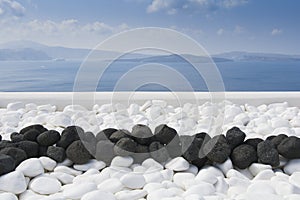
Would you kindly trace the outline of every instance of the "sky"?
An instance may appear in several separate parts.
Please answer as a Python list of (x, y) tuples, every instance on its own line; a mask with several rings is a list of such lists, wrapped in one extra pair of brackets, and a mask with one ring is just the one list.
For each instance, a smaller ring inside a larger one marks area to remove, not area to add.
[(271, 53), (300, 54), (300, 22), (300, 1), (294, 0), (0, 0), (0, 43), (16, 40), (30, 40), (53, 46), (61, 46), (81, 48), (92, 48), (102, 41), (117, 33), (135, 28), (148, 27), (160, 27), (173, 29), (189, 36), (198, 42), (211, 54), (233, 51), (266, 52)]

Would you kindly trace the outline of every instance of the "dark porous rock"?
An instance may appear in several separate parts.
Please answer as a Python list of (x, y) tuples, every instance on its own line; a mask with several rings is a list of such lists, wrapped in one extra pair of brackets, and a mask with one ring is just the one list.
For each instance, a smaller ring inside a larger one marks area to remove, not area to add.
[(3, 154), (11, 156), (15, 161), (16, 166), (17, 166), (23, 161), (27, 159), (27, 156), (25, 151), (21, 149), (14, 147), (9, 147), (2, 149), (0, 152), (0, 154)]
[(48, 157), (53, 159), (54, 160), (59, 163), (64, 161), (66, 158), (66, 154), (65, 149), (61, 147), (49, 146), (47, 149), (47, 155)]
[(28, 158), (32, 158), (40, 156), (39, 155), (39, 147), (38, 143), (31, 141), (21, 141), (17, 143), (16, 142), (16, 147), (25, 151), (26, 153)]
[(42, 156), (47, 156), (47, 152), (48, 146), (39, 146), (39, 154), (40, 158)]
[(88, 150), (87, 150), (82, 142), (83, 141), (78, 140), (76, 141), (75, 141), (71, 144), (68, 147), (66, 151), (67, 158), (71, 160), (74, 164), (84, 164), (86, 163), (90, 160), (91, 156)]
[(288, 136), (284, 134), (280, 134), (274, 137), (274, 138), (270, 140), (274, 146), (276, 149), (277, 147), (284, 139), (288, 138)]
[[(105, 129), (99, 132), (96, 137), (97, 141), (104, 140), (105, 140), (109, 139), (112, 134), (118, 130), (113, 128), (112, 128), (109, 128)], [(102, 137), (105, 135), (107, 137)]]
[(8, 147), (15, 147), (15, 143), (12, 142), (7, 140), (3, 140), (1, 141), (0, 142), (0, 150), (1, 150)]
[(127, 138), (131, 135), (130, 134), (127, 130), (118, 130), (116, 131), (111, 135), (109, 139), (113, 142), (116, 143), (121, 139), (123, 138)]
[(0, 176), (7, 173), (11, 172), (15, 169), (16, 165), (15, 161), (12, 157), (8, 155), (0, 154)]
[(225, 137), (224, 135), (220, 135), (212, 138), (206, 143), (205, 143), (203, 147), (203, 151), (204, 155), (206, 155), (208, 159), (214, 162), (219, 163), (224, 163), (227, 159), (229, 156), (231, 152), (231, 148), (227, 142)]
[(96, 136), (91, 132), (86, 132), (82, 137), (81, 135), (81, 140), (86, 148), (90, 153), (91, 155), (95, 156), (96, 152), (96, 147), (97, 143)]
[(284, 157), (288, 159), (299, 159), (300, 157), (300, 138), (298, 138), (294, 136), (290, 136), (290, 137), (284, 139), (277, 147), (279, 153)]
[(114, 151), (116, 155), (123, 156), (128, 156), (132, 155), (136, 152), (137, 144), (133, 139), (129, 138), (122, 138), (115, 144), (114, 149)]
[(153, 159), (161, 163), (166, 162), (168, 159), (169, 161), (170, 155), (169, 157), (168, 152), (164, 145), (157, 141), (152, 142), (149, 146), (149, 149), (150, 155)]
[(39, 132), (40, 133), (47, 131), (47, 129), (41, 125), (40, 124), (36, 124), (34, 125), (28, 126), (20, 130), (20, 134), (24, 134), (29, 131), (31, 130), (35, 130)]
[(38, 136), (41, 134), (38, 130), (32, 129), (24, 133), (24, 140), (32, 141), (36, 141)]
[(114, 143), (113, 143), (109, 140), (101, 140), (97, 143), (96, 150), (95, 158), (98, 160), (105, 162), (107, 166), (109, 166), (112, 160), (115, 156), (114, 149)]
[(140, 124), (136, 124), (138, 125), (133, 126), (131, 133), (131, 134), (136, 142), (142, 145), (150, 145), (152, 141), (153, 143), (154, 137), (154, 136), (151, 130), (148, 126)]
[(257, 147), (257, 152), (258, 160), (259, 162), (264, 164), (268, 164), (274, 167), (278, 166), (279, 164), (279, 156), (278, 152), (275, 148), (271, 141), (270, 140), (266, 140), (264, 141), (259, 143)]
[(12, 142), (19, 142), (24, 140), (24, 135), (16, 132), (12, 132), (14, 133), (11, 133), (10, 138)]
[(211, 139), (210, 135), (206, 134), (208, 133), (202, 132), (200, 133), (198, 133), (194, 135), (195, 138), (199, 138), (203, 139), (204, 143), (205, 143)]
[(166, 150), (167, 148), (168, 154), (169, 155), (171, 159), (172, 158), (178, 157), (182, 155), (182, 150), (181, 143), (179, 135), (176, 134), (173, 138), (169, 143), (165, 145)]
[(241, 145), (240, 145), (235, 148), (234, 149), (231, 154), (231, 159), (234, 165), (239, 168), (242, 169), (244, 169), (250, 166), (252, 163), (257, 162), (257, 154), (256, 149), (252, 146), (247, 144), (243, 144)]
[(53, 145), (59, 141), (60, 139), (60, 133), (58, 131), (52, 130), (48, 130), (50, 131), (46, 131), (42, 133), (37, 137), (37, 141), (40, 145), (45, 146), (49, 146)]
[(68, 146), (75, 141), (80, 140), (80, 136), (84, 134), (84, 132), (82, 128), (77, 126), (69, 126), (64, 129), (61, 135), (61, 136), (60, 140), (56, 143), (56, 146), (61, 147), (65, 149), (67, 149)]
[(2, 141), (2, 135), (0, 135), (0, 141)]
[(248, 139), (243, 143), (246, 144), (250, 145), (256, 149), (257, 149), (257, 146), (260, 142), (265, 141), (263, 139), (259, 138), (250, 138), (252, 139)]
[(246, 134), (237, 127), (232, 127), (234, 128), (229, 129), (226, 134), (226, 138), (227, 142), (231, 148), (232, 149), (243, 143), (246, 136)]
[(167, 144), (172, 141), (173, 138), (177, 136), (177, 134), (176, 130), (164, 124), (162, 124), (156, 127), (154, 132), (155, 138), (158, 141), (163, 144)]
[(266, 140), (270, 140), (270, 141), (277, 136), (273, 135), (270, 135), (272, 136), (268, 136), (266, 139)]
[(148, 146), (144, 145), (137, 144), (136, 150), (136, 154), (135, 152), (132, 157), (133, 157), (135, 163), (141, 163), (145, 160), (151, 157), (150, 155)]

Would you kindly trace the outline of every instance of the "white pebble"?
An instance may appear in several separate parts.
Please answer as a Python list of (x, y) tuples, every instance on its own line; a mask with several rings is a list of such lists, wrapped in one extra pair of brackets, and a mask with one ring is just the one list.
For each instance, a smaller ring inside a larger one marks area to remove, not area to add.
[(0, 199), (7, 200), (18, 200), (17, 196), (15, 194), (11, 193), (5, 193), (7, 192), (3, 193), (0, 193)]
[(49, 171), (53, 171), (54, 167), (55, 168), (57, 164), (57, 162), (52, 159), (48, 157), (43, 157), (45, 156), (39, 158), (39, 159), (41, 163), (44, 168), (45, 169)]
[(68, 185), (68, 187), (63, 190), (63, 194), (65, 198), (70, 199), (79, 199), (84, 195), (88, 193), (97, 189), (97, 185), (91, 182), (86, 182), (84, 183), (78, 184), (74, 184)]
[(133, 162), (133, 158), (129, 156), (125, 157), (117, 156), (116, 157), (115, 156), (111, 162), (111, 166), (126, 167), (127, 167), (131, 166)]
[(93, 200), (101, 198), (101, 199), (110, 200), (114, 200), (116, 199), (114, 195), (111, 193), (105, 192), (98, 190), (94, 191), (93, 191), (86, 194), (82, 196), (81, 200)]
[(136, 173), (132, 172), (133, 173), (124, 174), (126, 175), (122, 176), (120, 180), (123, 185), (129, 188), (134, 189), (138, 189), (143, 187), (146, 183), (144, 176), (141, 174)]
[(185, 159), (181, 157), (176, 157), (178, 158), (175, 158), (171, 160), (167, 163), (166, 163), (165, 167), (168, 169), (170, 169), (174, 171), (183, 171), (188, 169), (189, 168), (189, 164)]
[(300, 172), (300, 159), (292, 159), (294, 160), (290, 160), (284, 167), (284, 172), (290, 175), (294, 173), (295, 172)]
[(294, 172), (289, 178), (289, 182), (299, 188), (300, 188), (300, 172)]
[(27, 184), (24, 176), (22, 172), (18, 171), (14, 171), (7, 174), (0, 176), (0, 191), (9, 192), (16, 194), (19, 194), (25, 191), (27, 187)]
[(7, 106), (7, 110), (10, 111), (16, 111), (20, 109), (25, 107), (24, 103), (20, 102), (17, 102), (13, 103), (9, 103)]
[(30, 177), (34, 177), (39, 175), (43, 173), (44, 173), (44, 168), (41, 163), (39, 159), (37, 158), (32, 158), (28, 159), (19, 164), (19, 165), (16, 169), (16, 171), (20, 171), (21, 172), (26, 176)]
[(29, 188), (35, 192), (43, 195), (47, 195), (57, 193), (61, 188), (61, 184), (57, 179), (50, 177), (45, 177), (41, 176), (43, 177), (37, 177), (32, 180), (29, 185)]
[(119, 179), (115, 178), (108, 178), (110, 179), (105, 180), (97, 186), (98, 189), (104, 192), (116, 193), (117, 192), (121, 191), (124, 187), (122, 183), (121, 183)]
[(273, 168), (269, 165), (262, 164), (258, 163), (254, 163), (250, 165), (249, 168), (249, 169), (253, 176), (255, 176), (260, 172), (267, 169), (271, 169)]
[(96, 160), (94, 159), (93, 159), (88, 162), (84, 164), (78, 165), (80, 164), (76, 164), (72, 167), (74, 167), (74, 169), (81, 171), (88, 171), (90, 169), (94, 169), (99, 170), (103, 169), (106, 165), (105, 162)]
[(146, 196), (147, 194), (148, 193), (144, 190), (124, 190), (126, 191), (121, 191), (115, 194), (116, 198), (119, 200), (137, 200), (142, 198)]

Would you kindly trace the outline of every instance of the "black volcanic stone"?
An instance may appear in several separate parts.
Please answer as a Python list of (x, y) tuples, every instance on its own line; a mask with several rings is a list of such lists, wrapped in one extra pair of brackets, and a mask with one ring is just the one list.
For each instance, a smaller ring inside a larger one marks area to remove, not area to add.
[(257, 146), (260, 142), (265, 141), (263, 139), (259, 138), (250, 138), (252, 139), (248, 139), (243, 143), (246, 144), (250, 145), (256, 149), (257, 149)]
[(279, 134), (281, 135), (278, 135), (272, 139), (271, 140), (271, 141), (275, 148), (277, 148), (277, 147), (284, 139), (288, 138), (288, 136), (284, 134)]
[(198, 133), (194, 135), (195, 138), (199, 138), (203, 139), (204, 143), (205, 143), (212, 138), (206, 133), (204, 132), (200, 132), (202, 133)]
[(204, 144), (203, 151), (204, 155), (206, 155), (208, 159), (214, 162), (219, 163), (224, 163), (227, 159), (229, 156), (231, 152), (231, 149), (226, 140), (225, 136), (224, 135), (220, 135), (212, 138), (206, 143)]
[(0, 142), (2, 139), (2, 135), (0, 135)]
[(127, 130), (118, 130), (116, 131), (111, 135), (109, 139), (113, 142), (116, 143), (121, 139), (123, 138), (127, 138), (131, 135), (130, 134)]
[(116, 155), (123, 156), (129, 156), (136, 152), (137, 144), (133, 139), (129, 138), (122, 138), (115, 144), (114, 148), (114, 152)]
[(227, 142), (231, 148), (232, 149), (243, 143), (246, 136), (246, 134), (237, 127), (232, 127), (234, 128), (229, 129), (226, 134), (226, 138)]
[(231, 154), (231, 159), (233, 164), (237, 167), (241, 169), (244, 169), (250, 166), (252, 163), (257, 162), (257, 154), (256, 149), (252, 146), (247, 144), (243, 144), (241, 145), (240, 145), (235, 148), (234, 149)]
[(80, 140), (80, 136), (84, 134), (84, 132), (82, 128), (77, 126), (69, 126), (64, 129), (61, 135), (61, 136), (60, 140), (56, 143), (56, 146), (61, 147), (65, 149), (67, 149), (68, 146), (75, 141)]
[(81, 135), (81, 140), (86, 148), (90, 153), (90, 154), (94, 156), (96, 154), (96, 150), (97, 140), (95, 135), (91, 132), (86, 132), (82, 137)]
[(85, 147), (83, 143), (79, 140), (75, 141), (71, 144), (68, 147), (66, 151), (67, 158), (71, 160), (74, 164), (84, 164), (88, 162), (90, 160), (91, 156), (89, 152)]
[(28, 126), (20, 130), (20, 134), (25, 134), (27, 132), (31, 130), (35, 130), (39, 132), (40, 133), (47, 131), (47, 129), (41, 125), (39, 124), (34, 125)]
[(277, 147), (278, 152), (284, 157), (288, 159), (296, 159), (300, 158), (300, 138), (298, 138), (294, 136), (290, 136), (290, 137), (284, 139)]
[(165, 162), (171, 157), (168, 154), (168, 152), (164, 145), (157, 141), (155, 141), (151, 143), (149, 147), (150, 156), (155, 160), (161, 163), (164, 162)]
[[(96, 137), (97, 141), (104, 140), (105, 140), (109, 139), (112, 134), (118, 130), (113, 128), (112, 128), (109, 128), (105, 129), (99, 132)], [(103, 136), (105, 135), (106, 137)]]
[(114, 143), (113, 143), (109, 140), (101, 140), (97, 143), (96, 150), (95, 158), (104, 162), (109, 166), (112, 160), (115, 156), (114, 149)]
[(176, 130), (164, 124), (162, 124), (156, 127), (154, 132), (155, 138), (158, 141), (163, 144), (168, 144), (173, 138), (177, 136), (177, 134)]
[(270, 141), (277, 136), (273, 135), (270, 135), (272, 136), (268, 136), (266, 139), (266, 140), (270, 140)]
[(169, 143), (165, 145), (166, 150), (168, 151), (168, 156), (169, 154), (170, 158), (173, 158), (178, 157), (182, 155), (182, 150), (181, 143), (179, 135), (176, 134), (173, 138)]
[(60, 133), (57, 131), (53, 130), (50, 130), (46, 131), (42, 133), (37, 137), (37, 141), (40, 145), (45, 146), (49, 146), (53, 145), (59, 141), (60, 139)]
[(1, 150), (8, 147), (15, 147), (15, 144), (10, 141), (6, 140), (2, 140), (1, 142), (0, 140), (0, 150)]
[(12, 157), (8, 155), (0, 154), (0, 176), (7, 173), (11, 172), (15, 169), (16, 165), (15, 161)]
[(39, 155), (39, 147), (38, 143), (31, 141), (21, 141), (17, 143), (16, 142), (16, 147), (25, 151), (26, 153), (28, 158), (32, 158), (40, 156)]
[(267, 140), (264, 141), (259, 143), (257, 147), (257, 152), (258, 160), (259, 162), (264, 164), (268, 164), (274, 167), (278, 166), (279, 164), (279, 156), (278, 152), (275, 148), (271, 141)]
[(137, 144), (136, 151), (135, 155), (134, 153), (132, 157), (134, 158), (134, 162), (137, 163), (141, 163), (145, 160), (151, 157), (150, 156), (150, 155), (148, 147), (149, 146)]
[(41, 134), (38, 130), (32, 129), (30, 130), (29, 130), (23, 134), (24, 136), (24, 140), (32, 141), (36, 141), (38, 136)]
[(142, 145), (150, 145), (152, 141), (153, 143), (154, 137), (154, 136), (151, 130), (148, 126), (140, 124), (136, 124), (138, 125), (133, 126), (131, 133), (131, 134), (136, 142)]
[(12, 132), (14, 133), (11, 133), (10, 138), (12, 142), (19, 142), (24, 140), (24, 135), (16, 132)]
[(66, 158), (66, 154), (65, 149), (61, 147), (49, 146), (47, 150), (47, 156), (51, 158), (57, 162), (59, 163), (64, 161)]
[(11, 156), (15, 161), (16, 166), (17, 166), (23, 161), (27, 159), (27, 156), (25, 151), (21, 149), (14, 147), (9, 147), (2, 149), (0, 152), (0, 154), (3, 154)]
[(40, 158), (42, 156), (47, 156), (47, 152), (48, 146), (39, 146), (39, 154)]

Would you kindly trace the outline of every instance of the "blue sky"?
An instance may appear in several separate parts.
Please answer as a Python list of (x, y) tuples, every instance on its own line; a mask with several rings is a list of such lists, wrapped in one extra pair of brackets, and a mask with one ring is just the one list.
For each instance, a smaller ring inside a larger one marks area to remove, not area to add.
[(16, 40), (31, 40), (50, 45), (58, 45), (72, 47), (91, 48), (110, 36), (116, 33), (133, 28), (149, 26), (161, 27), (174, 29), (190, 36), (204, 46), (207, 51), (212, 54), (221, 52), (236, 51), (266, 52), (292, 54), (300, 54), (300, 22), (300, 1), (294, 0), (0, 0), (0, 43)]

